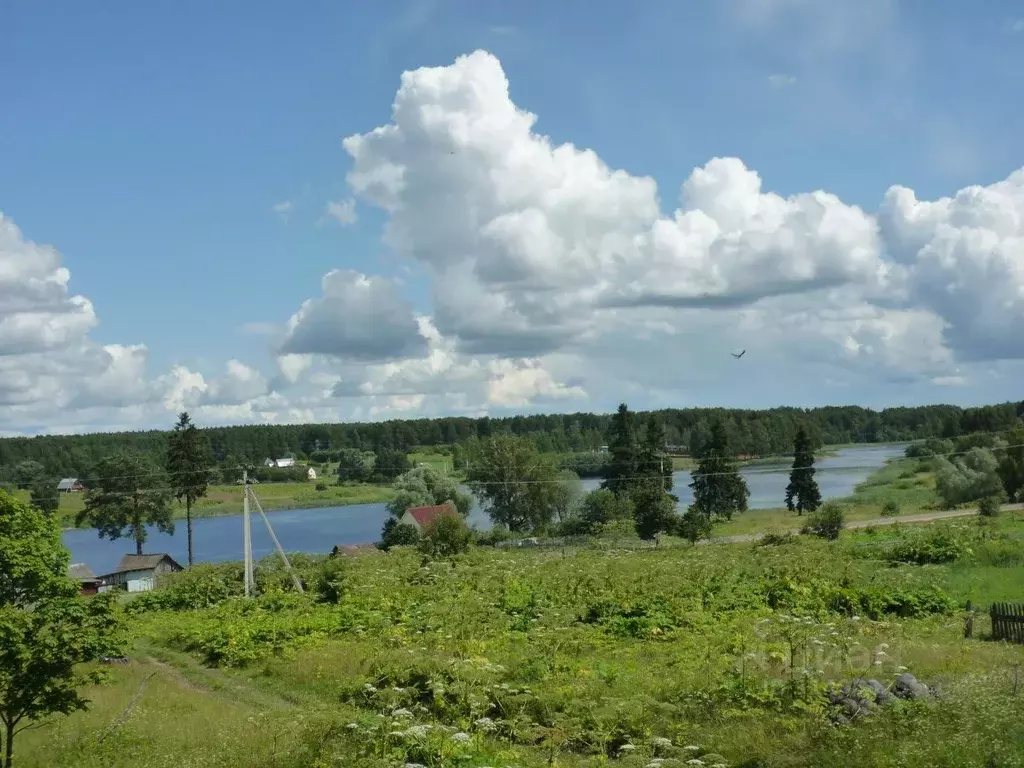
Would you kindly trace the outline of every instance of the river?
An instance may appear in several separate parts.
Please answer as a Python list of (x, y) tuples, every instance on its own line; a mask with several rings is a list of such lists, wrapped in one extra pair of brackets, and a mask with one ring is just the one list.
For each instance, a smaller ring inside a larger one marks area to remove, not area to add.
[[(267, 514), (275, 533), (286, 551), (325, 553), (334, 546), (375, 541), (387, 516), (384, 503), (276, 511)], [(903, 445), (881, 445), (841, 449), (837, 455), (818, 461), (816, 477), (824, 499), (849, 496), (855, 487), (889, 459), (902, 455)], [(193, 524), (196, 561), (241, 560), (241, 515), (197, 519)], [(87, 563), (98, 575), (113, 571), (122, 555), (134, 551), (134, 542), (129, 539), (114, 541), (99, 539), (94, 528), (65, 531), (62, 539), (72, 554), (72, 561)], [(750, 490), (749, 506), (752, 510), (782, 507), (789, 471), (789, 465), (750, 466), (741, 470)], [(184, 521), (177, 521), (175, 533), (171, 536), (150, 529), (145, 546), (147, 552), (166, 552), (183, 564), (187, 561), (186, 531)], [(252, 518), (252, 540), (254, 557), (259, 558), (274, 552), (272, 542), (258, 513)], [(674, 490), (683, 508), (692, 501), (689, 471), (674, 472)], [(468, 518), (470, 524), (482, 530), (491, 524), (480, 508), (475, 505)], [(586, 491), (597, 487), (600, 480), (587, 479), (581, 482)]]

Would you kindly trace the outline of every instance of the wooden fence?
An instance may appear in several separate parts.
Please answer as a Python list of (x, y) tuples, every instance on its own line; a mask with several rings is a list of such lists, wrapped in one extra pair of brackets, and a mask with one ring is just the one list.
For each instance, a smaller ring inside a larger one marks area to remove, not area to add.
[(1024, 604), (996, 603), (990, 607), (990, 613), (992, 632), (992, 639), (997, 640), (1007, 640), (1013, 642), (1024, 643)]

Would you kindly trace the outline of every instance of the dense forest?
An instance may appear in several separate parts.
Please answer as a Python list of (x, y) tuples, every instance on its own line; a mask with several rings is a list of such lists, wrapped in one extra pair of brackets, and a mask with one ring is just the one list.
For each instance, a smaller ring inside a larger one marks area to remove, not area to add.
[[(718, 409), (669, 409), (655, 412), (663, 423), (670, 452), (687, 455), (698, 452), (715, 421), (723, 420), (734, 452), (752, 457), (790, 452), (798, 425), (804, 425), (815, 444), (903, 441), (1010, 429), (1024, 413), (1024, 402), (968, 408), (946, 405), (891, 408), (878, 411), (855, 406), (758, 410)], [(204, 429), (218, 464), (257, 463), (266, 458), (293, 455), (323, 461), (342, 448), (407, 450), (422, 446), (445, 451), (469, 438), (508, 433), (532, 438), (541, 452), (579, 452), (596, 450), (607, 443), (612, 414), (576, 413), (499, 418), (447, 418), (387, 421), (374, 423), (233, 426)], [(99, 460), (122, 448), (148, 455), (162, 462), (170, 430), (140, 432), (0, 438), (0, 482), (10, 481), (14, 465), (27, 460), (40, 462), (52, 476), (86, 475)]]

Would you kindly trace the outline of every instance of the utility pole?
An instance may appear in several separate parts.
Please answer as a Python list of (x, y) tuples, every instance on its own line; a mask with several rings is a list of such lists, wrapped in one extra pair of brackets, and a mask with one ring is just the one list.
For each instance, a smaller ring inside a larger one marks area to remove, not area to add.
[(246, 597), (252, 596), (253, 586), (253, 576), (251, 542), (251, 534), (249, 500), (249, 487), (247, 470), (243, 470), (243, 548), (244, 570), (244, 592)]

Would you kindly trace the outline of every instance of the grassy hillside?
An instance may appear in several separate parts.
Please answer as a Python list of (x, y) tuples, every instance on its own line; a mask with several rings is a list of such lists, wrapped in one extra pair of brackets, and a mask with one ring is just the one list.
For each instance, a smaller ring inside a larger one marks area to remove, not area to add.
[[(803, 538), (775, 546), (666, 544), (657, 550), (499, 551), (476, 549), (452, 562), (423, 562), (415, 552), (370, 555), (333, 563), (334, 572), (312, 559), (298, 558), (311, 591), (304, 596), (282, 591), (280, 573), (268, 562), (261, 569), (262, 596), (251, 602), (223, 596), (238, 589), (239, 566), (200, 569), (126, 606), (136, 642), (132, 665), (111, 667), (111, 683), (92, 690), (93, 708), (21, 736), (18, 768), (102, 768), (205, 766), (546, 766), (873, 766), (1022, 766), (1024, 756), (1024, 680), (1014, 681), (1024, 656), (1020, 647), (986, 640), (987, 618), (978, 617), (974, 639), (964, 639), (963, 601), (1024, 600), (1024, 525), (1005, 515), (995, 523), (973, 520), (846, 535), (832, 543)], [(829, 703), (828, 686), (866, 676), (889, 686), (906, 670), (941, 694), (886, 704), (848, 722)], [(342, 586), (339, 602), (316, 602), (326, 582)]]

